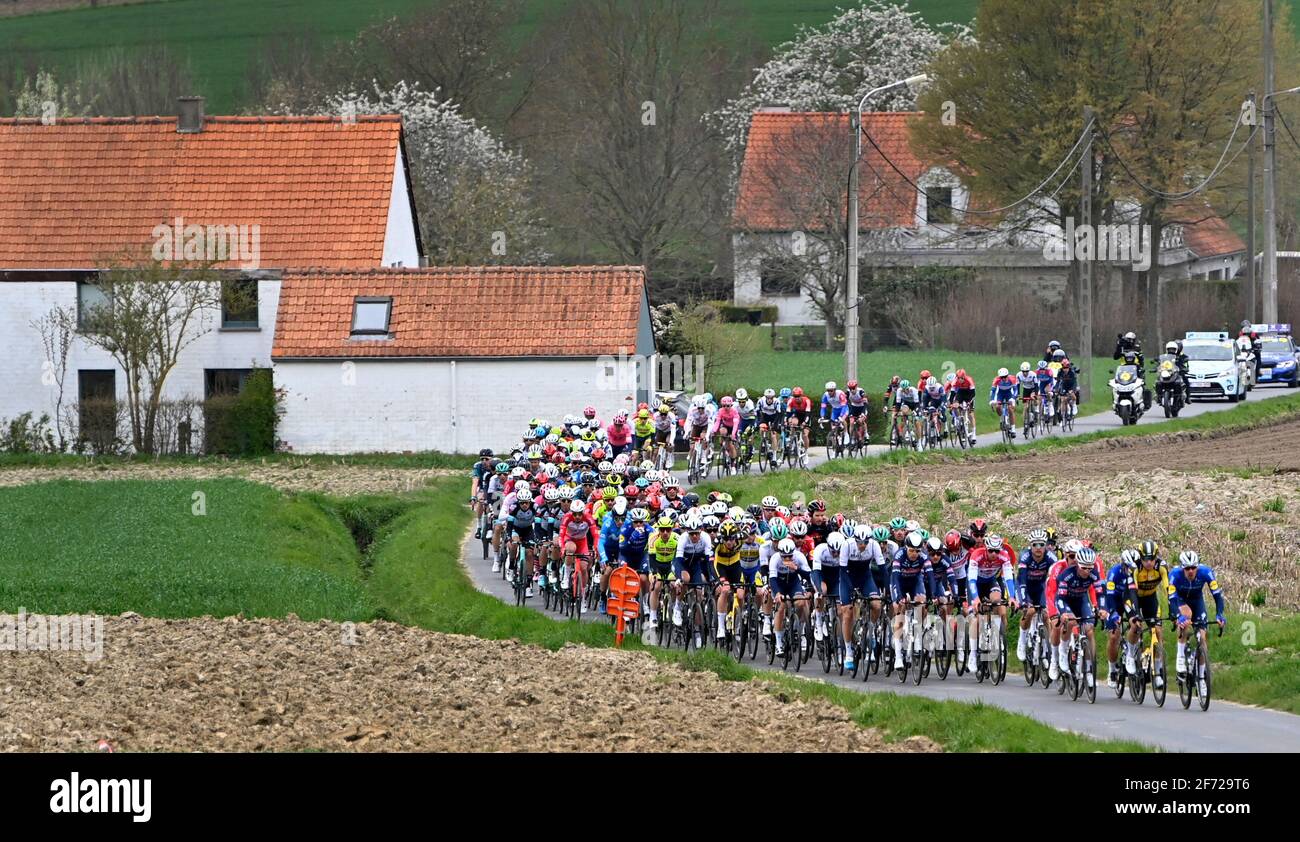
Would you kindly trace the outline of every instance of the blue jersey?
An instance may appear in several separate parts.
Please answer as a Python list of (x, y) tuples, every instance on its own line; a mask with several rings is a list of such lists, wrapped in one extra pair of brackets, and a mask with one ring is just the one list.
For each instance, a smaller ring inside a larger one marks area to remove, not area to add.
[(1069, 566), (1058, 575), (1056, 595), (1058, 613), (1073, 613), (1070, 609), (1070, 600), (1087, 599), (1089, 592), (1096, 593), (1101, 582), (1101, 578), (1095, 567), (1090, 570), (1085, 574), (1076, 566)]
[(1050, 369), (1043, 368), (1036, 371), (1036, 379), (1040, 391), (1046, 392), (1053, 384), (1055, 379)]
[(1018, 387), (1017, 379), (1013, 376), (1008, 376), (1004, 378), (1000, 377), (996, 378), (991, 385), (989, 401), (1002, 401), (1014, 398), (1017, 393)]
[(639, 527), (630, 518), (621, 530), (619, 542), (620, 554), (639, 556), (644, 554), (652, 532), (649, 526), (643, 522)]
[(602, 563), (607, 563), (609, 554), (617, 556), (622, 530), (625, 524), (626, 515), (622, 518), (616, 518), (615, 512), (610, 511), (603, 516), (600, 528), (600, 538), (598, 542), (599, 555)]
[(1105, 607), (1112, 612), (1121, 612), (1126, 601), (1132, 601), (1136, 596), (1136, 583), (1129, 568), (1122, 562), (1113, 565), (1109, 570), (1105, 585)]
[(891, 568), (890, 583), (895, 597), (894, 601), (901, 601), (897, 598), (901, 592), (901, 586), (903, 578), (912, 579), (924, 575), (928, 594), (936, 594), (933, 566), (926, 552), (918, 552), (916, 559), (909, 559), (906, 548), (898, 550), (894, 556)]
[(1178, 566), (1169, 573), (1169, 594), (1170, 616), (1177, 617), (1181, 606), (1185, 604), (1194, 609), (1203, 604), (1203, 587), (1210, 587), (1216, 606), (1216, 613), (1221, 616), (1224, 612), (1224, 600), (1222, 591), (1212, 569), (1207, 565), (1199, 565), (1190, 577), (1184, 568)]

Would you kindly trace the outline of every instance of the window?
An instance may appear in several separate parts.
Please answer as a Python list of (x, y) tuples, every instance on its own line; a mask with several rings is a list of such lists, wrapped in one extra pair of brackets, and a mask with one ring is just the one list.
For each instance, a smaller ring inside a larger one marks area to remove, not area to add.
[(953, 222), (953, 188), (933, 186), (925, 189), (927, 197), (926, 212), (927, 224), (941, 224)]
[(77, 283), (78, 301), (78, 327), (84, 330), (110, 306), (111, 300), (98, 284), (88, 281), (83, 281)]
[(234, 396), (242, 392), (247, 379), (252, 374), (252, 369), (205, 369), (205, 398), (223, 397)]
[(354, 302), (354, 311), (351, 332), (352, 336), (388, 336), (392, 299), (388, 297), (357, 297)]
[(79, 436), (95, 453), (110, 452), (117, 432), (117, 413), (114, 370), (78, 370), (79, 399), (78, 410)]
[(762, 296), (799, 296), (801, 285), (797, 261), (765, 260), (760, 269), (761, 292)]
[(222, 282), (222, 329), (249, 329), (258, 327), (258, 282), (253, 279), (241, 278)]

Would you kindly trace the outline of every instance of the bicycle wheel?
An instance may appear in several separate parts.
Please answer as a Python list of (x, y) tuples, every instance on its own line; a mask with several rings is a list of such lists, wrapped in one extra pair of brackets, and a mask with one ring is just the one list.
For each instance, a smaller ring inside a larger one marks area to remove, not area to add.
[(1211, 678), (1211, 669), (1207, 651), (1204, 642), (1199, 647), (1198, 658), (1201, 674), (1197, 687), (1200, 709), (1204, 711), (1208, 710), (1211, 700), (1212, 685)]
[(1198, 664), (1196, 662), (1196, 653), (1189, 649), (1186, 655), (1186, 674), (1178, 675), (1180, 701), (1185, 709), (1189, 709), (1192, 700), (1193, 676), (1197, 675)]
[(1082, 674), (1083, 665), (1080, 647), (1075, 646), (1071, 650), (1069, 656), (1069, 661), (1070, 669), (1068, 673), (1069, 677), (1069, 687), (1070, 695), (1072, 700), (1077, 700), (1081, 692), (1083, 683)]
[(997, 674), (993, 683), (996, 685), (1001, 683), (1005, 680), (1007, 671), (1008, 664), (1007, 631), (1000, 617), (997, 624), (998, 633), (995, 638), (997, 646), (997, 656), (995, 664), (997, 670)]
[(1096, 680), (1097, 666), (1095, 658), (1092, 653), (1091, 643), (1085, 642), (1082, 647), (1084, 652), (1084, 669), (1083, 673), (1084, 685), (1084, 691), (1090, 704), (1095, 704), (1097, 695)]
[(846, 646), (842, 632), (841, 622), (837, 610), (831, 618), (832, 632), (829, 638), (833, 648), (832, 659), (832, 665), (838, 668), (838, 675), (843, 676), (846, 669), (844, 654)]
[(1027, 657), (1022, 662), (1022, 668), (1027, 686), (1033, 686), (1037, 680), (1037, 670), (1038, 666), (1037, 653), (1038, 644), (1036, 635), (1031, 632), (1030, 639), (1025, 648)]
[(1154, 646), (1151, 666), (1151, 683), (1152, 695), (1158, 707), (1163, 707), (1167, 693), (1167, 678), (1163, 646)]
[(1150, 674), (1150, 662), (1144, 653), (1139, 660), (1139, 672), (1134, 676), (1130, 677), (1129, 684), (1130, 699), (1140, 706), (1145, 700), (1147, 680)]

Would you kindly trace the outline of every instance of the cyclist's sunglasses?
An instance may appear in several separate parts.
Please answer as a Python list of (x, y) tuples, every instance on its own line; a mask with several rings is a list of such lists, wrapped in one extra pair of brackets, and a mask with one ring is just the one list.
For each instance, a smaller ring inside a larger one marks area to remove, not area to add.
[(1034, 542), (1030, 544), (1031, 548), (1040, 548), (1045, 549), (1047, 545), (1045, 542)]
[(1073, 558), (1077, 556), (1077, 552), (1073, 551), (1066, 551), (1064, 555), (1068, 558)]

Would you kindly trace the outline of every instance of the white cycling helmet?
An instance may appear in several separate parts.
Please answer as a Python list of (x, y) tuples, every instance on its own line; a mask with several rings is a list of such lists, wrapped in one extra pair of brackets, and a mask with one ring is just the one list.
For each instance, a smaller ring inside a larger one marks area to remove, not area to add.
[(706, 406), (706, 398), (702, 395), (695, 395), (692, 399), (692, 406), (695, 408), (702, 408)]
[(735, 393), (735, 397), (737, 401), (743, 401), (747, 400), (749, 396), (747, 391), (743, 388), (738, 388)]
[(920, 549), (924, 543), (924, 540), (919, 532), (913, 531), (908, 534), (905, 539), (905, 545), (910, 548)]
[(793, 555), (796, 550), (795, 542), (789, 538), (785, 538), (778, 543), (777, 550), (783, 555)]
[(772, 495), (766, 495), (761, 500), (759, 505), (763, 508), (770, 508), (775, 509), (779, 504), (779, 499)]
[(1199, 565), (1199, 556), (1197, 552), (1193, 550), (1185, 550), (1179, 554), (1179, 564), (1184, 568), (1191, 568)]
[(616, 496), (610, 509), (614, 512), (614, 514), (620, 517), (627, 513), (628, 507), (628, 501), (626, 497), (620, 496)]
[(997, 376), (1000, 377), (1005, 377), (1009, 376), (1009, 372), (1007, 368), (1003, 367), (998, 369)]
[(905, 529), (910, 532), (914, 532), (919, 531), (920, 527), (919, 522), (913, 519), (906, 520)]
[(1028, 361), (1021, 362), (1020, 369), (1021, 372), (1031, 372), (1031, 366)]
[(835, 381), (828, 381), (825, 385), (825, 390), (830, 391), (834, 391), (837, 387)]
[(871, 538), (872, 531), (869, 524), (865, 523), (855, 524), (853, 531), (853, 535), (856, 540), (863, 543), (867, 542)]
[(845, 536), (839, 532), (832, 532), (827, 538), (826, 544), (837, 554), (842, 548), (846, 542)]
[(769, 388), (764, 390), (763, 397), (770, 399), (776, 397), (776, 390)]
[(581, 514), (585, 511), (586, 505), (584, 501), (576, 499), (570, 503), (570, 511), (575, 514)]

